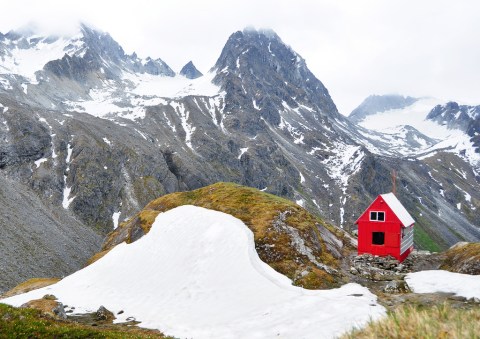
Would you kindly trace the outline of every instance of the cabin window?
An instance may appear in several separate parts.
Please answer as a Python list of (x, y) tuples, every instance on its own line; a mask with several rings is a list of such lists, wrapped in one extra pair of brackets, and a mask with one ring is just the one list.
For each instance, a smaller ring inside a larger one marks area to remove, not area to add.
[(370, 220), (373, 221), (385, 221), (385, 212), (375, 211), (371, 211), (370, 214)]
[(372, 244), (377, 245), (384, 245), (385, 239), (385, 233), (383, 232), (373, 232), (372, 235)]

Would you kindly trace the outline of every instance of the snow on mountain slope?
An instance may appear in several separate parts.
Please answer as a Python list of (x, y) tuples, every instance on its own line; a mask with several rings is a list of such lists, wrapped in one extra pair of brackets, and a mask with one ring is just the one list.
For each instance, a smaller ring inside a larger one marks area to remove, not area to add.
[(441, 124), (433, 120), (426, 118), (435, 107), (444, 107), (436, 105), (443, 105), (445, 101), (433, 98), (422, 98), (410, 105), (401, 109), (393, 109), (366, 116), (363, 120), (359, 122), (360, 126), (383, 134), (383, 138), (390, 138), (392, 146), (398, 143), (393, 139), (404, 140), (408, 138), (408, 129), (413, 132), (412, 127), (431, 139), (436, 140), (433, 144), (427, 140), (420, 138), (413, 133), (411, 133), (410, 139), (417, 143), (418, 147), (412, 153), (411, 149), (399, 147), (398, 149), (406, 156), (414, 156), (423, 159), (434, 155), (439, 151), (451, 152), (457, 154), (472, 165), (475, 172), (480, 168), (480, 154), (476, 152), (475, 148), (469, 136), (463, 131), (453, 126), (446, 124)]
[(35, 72), (41, 70), (46, 63), (53, 60), (62, 58), (65, 54), (72, 55), (83, 48), (83, 44), (80, 34), (70, 38), (65, 37), (57, 38), (49, 37), (31, 36), (25, 39), (24, 37), (15, 39), (16, 35), (9, 39), (7, 33), (7, 37), (2, 43), (5, 47), (4, 55), (2, 55), (2, 61), (0, 65), (0, 73), (13, 74), (21, 75), (28, 79), (30, 83), (36, 83), (36, 79)]
[(413, 104), (401, 109), (394, 109), (367, 116), (366, 118), (359, 123), (362, 127), (376, 131), (383, 132), (387, 129), (393, 130), (397, 129), (401, 126), (408, 125), (413, 127), (422, 133), (434, 139), (444, 139), (451, 135), (453, 131), (432, 121), (425, 119), (433, 107), (434, 107), (445, 102), (438, 99), (430, 98), (421, 98)]
[(189, 79), (181, 75), (178, 75), (174, 77), (169, 77), (146, 74), (140, 74), (124, 73), (124, 79), (130, 81), (134, 84), (135, 88), (132, 92), (138, 95), (152, 96), (173, 98), (182, 97), (189, 95), (206, 96), (212, 97), (220, 93), (219, 85), (218, 87), (211, 82), (216, 74), (212, 72), (198, 78), (193, 79)]
[(272, 338), (276, 337), (303, 338), (325, 338), (337, 336), (355, 326), (360, 326), (385, 314), (385, 309), (376, 303), (376, 297), (365, 288), (356, 284), (348, 284), (338, 289), (328, 290), (307, 290), (292, 286), (289, 279), (275, 271), (259, 259), (254, 246), (253, 233), (239, 220), (227, 214), (192, 206), (182, 206), (159, 215), (148, 234), (132, 244), (120, 244), (100, 260), (54, 285), (1, 301), (18, 306), (31, 299), (40, 298), (46, 294), (54, 294), (61, 302), (75, 307), (75, 312), (95, 311), (101, 304), (114, 312), (125, 311), (116, 321), (120, 322), (131, 316), (140, 321), (142, 327), (157, 328), (165, 333), (179, 337), (202, 338)]
[(180, 99), (190, 95), (210, 97), (218, 96), (220, 94), (220, 88), (211, 82), (214, 76), (213, 72), (195, 79), (189, 79), (181, 75), (170, 77), (161, 75), (141, 74), (137, 74), (125, 72), (123, 78), (124, 84), (120, 85), (113, 81), (105, 81), (101, 87), (90, 89), (89, 94), (91, 100), (67, 101), (64, 102), (67, 108), (76, 111), (89, 114), (101, 118), (112, 118), (119, 117), (130, 120), (143, 119), (146, 113), (146, 107), (160, 105), (170, 105), (171, 100), (164, 99)]

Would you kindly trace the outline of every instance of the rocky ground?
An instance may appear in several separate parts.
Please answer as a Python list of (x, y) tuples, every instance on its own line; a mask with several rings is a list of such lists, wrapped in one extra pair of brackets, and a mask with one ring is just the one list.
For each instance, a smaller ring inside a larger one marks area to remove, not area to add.
[(392, 310), (401, 305), (406, 305), (411, 304), (423, 307), (436, 305), (444, 303), (448, 303), (456, 307), (465, 308), (480, 307), (480, 300), (476, 298), (468, 299), (448, 293), (413, 293), (404, 279), (408, 273), (426, 270), (433, 270), (440, 269), (444, 264), (449, 252), (443, 253), (431, 253), (427, 251), (420, 251), (414, 250), (405, 261), (401, 263), (393, 257), (382, 257), (366, 254), (358, 256), (353, 254), (346, 258), (346, 264), (350, 265), (348, 273), (350, 280), (367, 287), (378, 296), (380, 303), (388, 309)]

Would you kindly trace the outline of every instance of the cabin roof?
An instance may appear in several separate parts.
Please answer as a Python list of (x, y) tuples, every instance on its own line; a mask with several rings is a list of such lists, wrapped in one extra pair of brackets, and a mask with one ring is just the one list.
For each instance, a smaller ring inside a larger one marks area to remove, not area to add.
[(407, 227), (411, 225), (415, 222), (413, 218), (397, 198), (393, 193), (388, 193), (386, 194), (382, 194), (381, 196), (385, 202), (391, 209), (393, 212), (398, 218), (403, 225), (403, 226)]

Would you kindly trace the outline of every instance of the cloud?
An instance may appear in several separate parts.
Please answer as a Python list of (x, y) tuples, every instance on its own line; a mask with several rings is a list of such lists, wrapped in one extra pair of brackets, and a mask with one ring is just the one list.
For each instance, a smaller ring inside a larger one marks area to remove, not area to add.
[(73, 31), (78, 21), (85, 21), (111, 34), (129, 54), (135, 51), (141, 56), (160, 57), (177, 71), (191, 59), (203, 73), (214, 64), (230, 34), (249, 25), (273, 29), (284, 41), (305, 58), (310, 69), (327, 87), (341, 112), (347, 114), (369, 94), (395, 93), (420, 96), (433, 96), (473, 103), (479, 103), (480, 51), (477, 35), (480, 30), (480, 21), (476, 18), (480, 10), (480, 2), (473, 0), (446, 1), (442, 0), (394, 0), (390, 1), (372, 0), (359, 1), (355, 0), (299, 0), (295, 1), (277, 0), (252, 1), (208, 0), (201, 1), (171, 0), (156, 1), (138, 0), (131, 2), (87, 0), (79, 1), (29, 0), (4, 2), (0, 16), (0, 32), (5, 32), (33, 20), (39, 23), (43, 31), (67, 33)]

